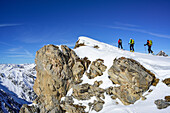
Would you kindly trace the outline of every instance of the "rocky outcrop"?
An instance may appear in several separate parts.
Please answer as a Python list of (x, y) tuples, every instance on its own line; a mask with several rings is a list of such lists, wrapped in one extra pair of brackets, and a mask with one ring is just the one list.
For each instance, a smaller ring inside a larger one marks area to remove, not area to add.
[(104, 62), (104, 60), (100, 59), (96, 59), (98, 60), (93, 61), (90, 67), (89, 72), (90, 73), (86, 72), (86, 76), (87, 75), (89, 79), (92, 79), (98, 76), (104, 75), (103, 74), (103, 73), (106, 69), (108, 67), (103, 64)]
[(157, 54), (155, 55), (159, 56), (163, 56), (167, 57), (168, 55), (163, 51), (161, 51)]
[[(142, 97), (143, 101), (147, 98), (141, 95), (148, 90), (151, 85), (156, 85), (159, 81), (155, 76), (155, 75), (141, 65), (136, 61), (132, 59), (124, 58), (115, 59), (112, 66), (108, 72), (110, 80), (115, 84), (119, 84), (121, 86), (114, 87), (110, 87), (106, 89), (101, 88), (100, 86), (104, 81), (96, 81), (92, 84), (84, 83), (82, 85), (82, 79), (83, 75), (87, 76), (90, 80), (98, 76), (102, 76), (105, 71), (107, 67), (104, 64), (104, 60), (100, 59), (95, 60), (91, 63), (86, 57), (81, 59), (77, 56), (75, 52), (66, 46), (61, 45), (61, 49), (57, 46), (51, 45), (47, 45), (40, 49), (36, 54), (36, 59), (35, 59), (37, 74), (37, 78), (34, 84), (34, 90), (38, 97), (34, 100), (34, 104), (32, 106), (24, 105), (21, 109), (20, 113), (31, 113), (35, 112), (39, 113), (48, 113), (46, 112), (53, 113), (87, 113), (87, 107), (89, 107), (89, 111), (94, 110), (97, 112), (101, 111), (105, 102), (104, 101), (105, 97), (104, 93), (110, 94), (112, 99), (120, 98), (121, 102), (126, 105), (135, 103), (139, 99)], [(87, 106), (85, 106), (81, 103), (77, 104), (74, 103), (74, 100), (78, 101), (87, 100)], [(91, 99), (96, 98), (91, 101)]]
[[(38, 51), (36, 53), (36, 57), (35, 62), (36, 64), (37, 78), (34, 84), (34, 90), (37, 95), (38, 96), (34, 102), (36, 104), (39, 106), (40, 112), (61, 112), (59, 113), (65, 112), (65, 109), (61, 107), (60, 102), (61, 98), (65, 96), (70, 88), (74, 85), (81, 82), (81, 78), (88, 67), (90, 63), (90, 62), (87, 58), (81, 59), (75, 54), (75, 52), (66, 46), (61, 45), (61, 51), (58, 46), (50, 45), (46, 45)], [(76, 105), (72, 105), (73, 108)]]
[(121, 85), (117, 87), (109, 87), (111, 88), (107, 89), (107, 93), (111, 95), (114, 95), (122, 101), (122, 103), (126, 105), (135, 103), (137, 100), (141, 98), (142, 94), (146, 91), (147, 91), (154, 81), (156, 81), (155, 75), (145, 68), (138, 62), (132, 59), (122, 57), (118, 59), (115, 59), (112, 66), (108, 71), (109, 77), (112, 82), (116, 84), (117, 84)]

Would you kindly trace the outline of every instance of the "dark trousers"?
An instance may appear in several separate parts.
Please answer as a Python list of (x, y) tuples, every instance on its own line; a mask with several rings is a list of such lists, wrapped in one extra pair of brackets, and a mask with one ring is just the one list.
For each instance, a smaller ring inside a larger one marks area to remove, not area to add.
[(118, 44), (118, 48), (119, 48), (123, 49), (122, 44)]
[(134, 51), (134, 44), (130, 44), (130, 51)]
[(151, 51), (151, 46), (148, 46), (148, 53), (153, 53), (152, 49)]

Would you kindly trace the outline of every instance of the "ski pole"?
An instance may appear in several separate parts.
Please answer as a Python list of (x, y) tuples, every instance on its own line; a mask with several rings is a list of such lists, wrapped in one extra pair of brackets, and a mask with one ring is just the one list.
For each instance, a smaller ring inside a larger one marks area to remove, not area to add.
[(146, 45), (145, 47), (145, 54), (146, 52)]

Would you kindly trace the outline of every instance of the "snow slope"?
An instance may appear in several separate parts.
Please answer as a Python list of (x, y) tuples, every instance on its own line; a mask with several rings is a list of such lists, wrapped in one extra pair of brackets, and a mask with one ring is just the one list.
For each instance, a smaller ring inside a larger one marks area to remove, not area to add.
[[(135, 104), (126, 106), (121, 103), (118, 99), (116, 100), (112, 100), (109, 95), (108, 97), (105, 93), (105, 100), (104, 98), (105, 103), (103, 109), (99, 112), (102, 113), (106, 113), (104, 112), (111, 113), (152, 113), (150, 112), (159, 113), (170, 113), (170, 107), (161, 110), (157, 109), (156, 105), (154, 103), (155, 100), (160, 99), (164, 99), (165, 96), (170, 95), (170, 87), (166, 86), (162, 81), (163, 79), (168, 78), (170, 77), (170, 57), (164, 57), (156, 56), (145, 54), (135, 52), (133, 53), (125, 50), (121, 50), (116, 47), (85, 37), (81, 36), (80, 38), (79, 36), (79, 43), (83, 43), (87, 46), (82, 46), (74, 50), (79, 57), (81, 58), (88, 57), (91, 61), (95, 61), (96, 59), (100, 58), (104, 60), (104, 63), (107, 67), (107, 69), (102, 76), (99, 76), (93, 79), (88, 79), (88, 77), (84, 74), (82, 79), (83, 83), (87, 83), (92, 84), (97, 80), (97, 81), (102, 80), (103, 82), (104, 83), (99, 86), (102, 88), (107, 88), (113, 85), (111, 81), (108, 77), (108, 70), (111, 66), (113, 64), (113, 60), (116, 58), (123, 57), (131, 58), (141, 63), (144, 67), (148, 69), (155, 74), (156, 77), (160, 79), (160, 80), (156, 87), (152, 86), (149, 88), (154, 90), (151, 93), (147, 92), (144, 95), (147, 99), (143, 101), (142, 100), (138, 100)], [(90, 99), (92, 100), (84, 101), (79, 101), (75, 99), (74, 98), (75, 103), (83, 103), (83, 105), (87, 106), (88, 101), (93, 102), (94, 98)], [(67, 95), (71, 95), (72, 91), (73, 90), (70, 90)], [(99, 47), (99, 49), (94, 48), (97, 44)], [(95, 113), (95, 111), (93, 110), (89, 112), (91, 113)], [(88, 107), (85, 111), (89, 111)], [(118, 102), (119, 104), (116, 103)]]

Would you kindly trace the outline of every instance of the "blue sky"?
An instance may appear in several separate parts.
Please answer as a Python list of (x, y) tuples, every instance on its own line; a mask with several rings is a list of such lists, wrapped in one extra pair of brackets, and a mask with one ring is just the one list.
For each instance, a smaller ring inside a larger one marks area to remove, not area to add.
[(36, 51), (42, 47), (47, 44), (53, 44), (57, 45), (64, 44), (68, 45), (69, 47), (73, 47), (79, 36), (87, 36), (100, 41), (113, 45), (117, 46), (117, 42), (118, 38), (122, 38), (124, 49), (129, 50), (128, 40), (132, 37), (135, 41), (135, 51), (145, 53), (144, 42), (145, 44), (147, 39), (151, 39), (153, 42), (153, 50), (156, 54), (161, 50), (165, 51), (166, 53), (170, 54), (170, 6), (170, 0), (0, 0), (0, 63), (14, 63), (18, 64), (23, 63), (34, 63), (35, 55)]

